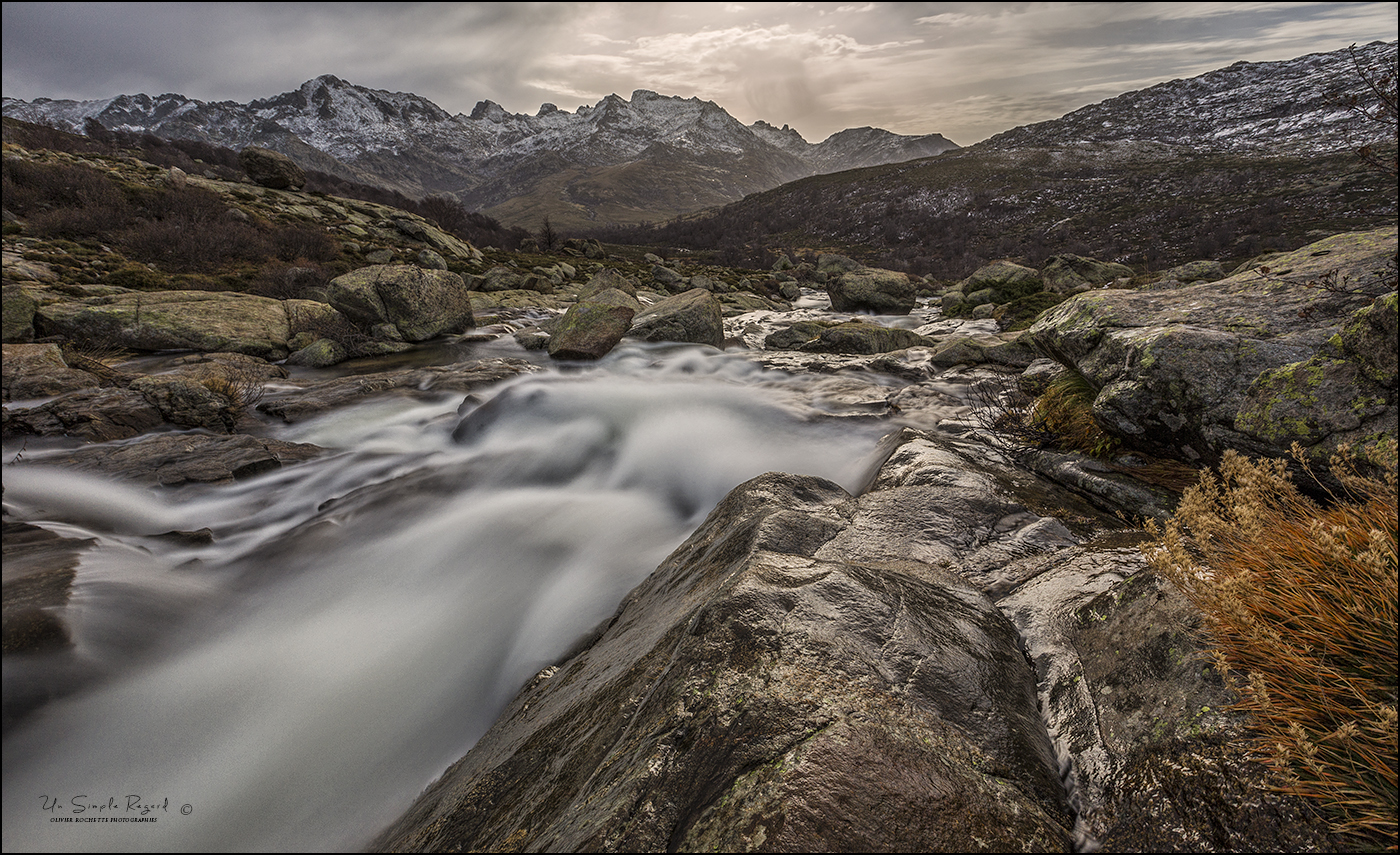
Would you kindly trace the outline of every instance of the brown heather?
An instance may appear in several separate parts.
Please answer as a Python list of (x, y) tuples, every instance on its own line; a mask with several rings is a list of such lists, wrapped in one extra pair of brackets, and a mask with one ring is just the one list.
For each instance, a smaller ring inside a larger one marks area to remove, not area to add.
[(1151, 566), (1178, 586), (1204, 613), (1216, 648), (1215, 657), (1239, 697), (1237, 707), (1250, 713), (1262, 755), (1279, 774), (1282, 788), (1314, 800), (1333, 819), (1333, 828), (1365, 848), (1397, 848), (1397, 493), (1395, 441), (1388, 439), (1359, 464), (1346, 449), (1332, 460), (1332, 473), (1343, 487), (1322, 504), (1298, 492), (1282, 460), (1252, 461), (1227, 451), (1218, 476), (1208, 471), (1184, 495), (1176, 514), (1144, 549)]

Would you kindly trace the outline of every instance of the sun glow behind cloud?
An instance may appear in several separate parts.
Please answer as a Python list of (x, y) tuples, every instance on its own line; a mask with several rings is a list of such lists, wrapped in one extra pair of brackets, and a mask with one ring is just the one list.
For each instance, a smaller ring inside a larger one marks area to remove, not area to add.
[(1396, 36), (1397, 14), (1394, 3), (502, 3), (316, 4), (83, 4), (4, 3), (4, 94), (13, 97), (100, 98), (122, 93), (175, 92), (204, 100), (248, 100), (284, 92), (319, 74), (330, 73), (367, 87), (420, 93), (452, 112), (469, 112), (477, 100), (492, 99), (513, 112), (534, 113), (544, 101), (569, 109), (637, 89), (714, 101), (745, 122), (788, 123), (814, 142), (844, 128), (871, 125), (906, 134), (941, 133), (964, 146), (1020, 124), (1054, 118), (1077, 107), (1164, 80), (1191, 76), (1238, 61), (1278, 60)]

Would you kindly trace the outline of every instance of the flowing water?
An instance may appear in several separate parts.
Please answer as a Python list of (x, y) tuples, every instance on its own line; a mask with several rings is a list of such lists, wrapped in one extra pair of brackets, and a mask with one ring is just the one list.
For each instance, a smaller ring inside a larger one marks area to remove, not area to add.
[[(343, 849), (361, 847), (486, 730), (499, 710), (523, 683), (614, 610), (620, 599), (662, 561), (733, 486), (769, 470), (819, 475), (857, 492), (879, 464), (879, 439), (892, 425), (830, 404), (833, 375), (792, 375), (760, 368), (738, 351), (627, 345), (592, 367), (522, 376), (464, 400), (460, 394), (434, 402), (383, 399), (287, 428), (279, 436), (334, 449), (320, 458), (229, 486), (147, 490), (36, 466), (6, 467), (4, 501), (10, 515), (66, 535), (98, 538), (97, 547), (83, 554), (67, 612), (76, 646), (61, 656), (5, 657), (6, 698), (65, 668), (82, 677), (81, 689), (36, 711), (8, 734), (4, 747), (3, 834), (5, 850)], [(155, 535), (211, 528), (213, 543)]]

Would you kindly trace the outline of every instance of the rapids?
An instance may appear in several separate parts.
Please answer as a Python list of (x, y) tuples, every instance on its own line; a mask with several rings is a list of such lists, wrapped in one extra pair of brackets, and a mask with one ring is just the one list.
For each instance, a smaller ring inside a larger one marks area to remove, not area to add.
[[(228, 486), (151, 491), (40, 466), (7, 466), (4, 500), (9, 517), (98, 542), (81, 560), (67, 613), (75, 644), (62, 667), (81, 675), (69, 696), (43, 706), (8, 732), (4, 745), (3, 838), (5, 850), (295, 850), (360, 848), (478, 738), (521, 685), (614, 611), (620, 599), (680, 544), (730, 488), (771, 470), (822, 476), (858, 493), (881, 461), (879, 440), (891, 423), (832, 403), (839, 376), (768, 371), (738, 353), (691, 347), (625, 345), (594, 366), (556, 368), (514, 379), (466, 400), (381, 400), (278, 430), (275, 436), (332, 448), (322, 457)], [(22, 693), (58, 662), (37, 655), (5, 659), (5, 697)], [(156, 536), (208, 527), (213, 542)]]

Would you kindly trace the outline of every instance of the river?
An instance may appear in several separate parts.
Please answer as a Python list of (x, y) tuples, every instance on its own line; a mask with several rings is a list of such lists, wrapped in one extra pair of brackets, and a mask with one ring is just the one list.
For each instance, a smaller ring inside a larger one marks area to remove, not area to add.
[[(768, 470), (818, 475), (858, 492), (880, 461), (880, 439), (893, 425), (854, 400), (844, 375), (783, 372), (760, 367), (745, 350), (626, 344), (595, 365), (550, 367), (475, 394), (434, 400), (380, 399), (306, 423), (268, 428), (271, 436), (326, 446), (323, 457), (229, 485), (151, 491), (36, 465), (5, 468), (6, 513), (65, 535), (98, 539), (82, 557), (67, 614), (75, 644), (62, 658), (6, 656), (6, 697), (60, 666), (81, 675), (81, 690), (42, 708), (8, 733), (4, 746), (3, 846), (5, 850), (341, 850), (361, 847), (477, 740), (520, 686), (613, 611), (622, 597), (680, 544), (730, 488)], [(873, 374), (860, 380), (864, 394), (905, 382)], [(212, 543), (155, 535), (210, 528)]]

